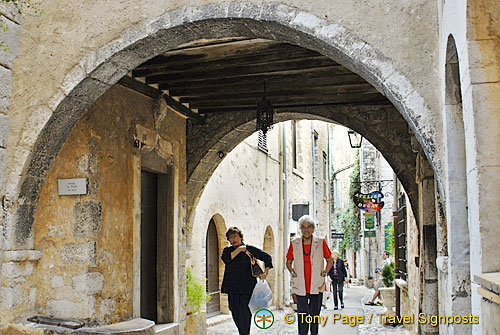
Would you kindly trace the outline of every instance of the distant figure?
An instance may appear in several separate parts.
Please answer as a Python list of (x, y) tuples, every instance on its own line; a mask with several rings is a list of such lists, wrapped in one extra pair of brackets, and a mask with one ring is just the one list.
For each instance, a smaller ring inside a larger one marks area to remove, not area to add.
[(237, 327), (240, 335), (249, 335), (252, 315), (248, 305), (254, 288), (257, 282), (256, 278), (252, 277), (250, 258), (246, 251), (252, 254), (255, 258), (265, 262), (265, 273), (261, 275), (261, 279), (265, 279), (269, 269), (273, 267), (272, 262), (272, 257), (267, 253), (256, 247), (249, 245), (243, 244), (243, 233), (236, 227), (230, 227), (226, 233), (226, 237), (231, 245), (224, 248), (221, 258), (225, 265), (225, 270), (221, 289), (221, 293), (228, 293), (228, 301), (233, 320)]
[(346, 259), (348, 258), (344, 259), (344, 263), (346, 271), (347, 277), (346, 275), (345, 282), (345, 287), (349, 287), (349, 285), (350, 277), (351, 277), (349, 268), (348, 259)]
[[(369, 302), (365, 303), (365, 305), (371, 305), (371, 306), (375, 305), (375, 300), (380, 297), (380, 293), (379, 288), (383, 286), (383, 281), (381, 275), (380, 277), (377, 281), (374, 287), (375, 288), (375, 292), (372, 298)], [(382, 273), (382, 272), (385, 267), (390, 265), (390, 261), (389, 258), (390, 254), (386, 251), (384, 251), (382, 255), (382, 257), (384, 260), (384, 265), (382, 269), (378, 269), (377, 268), (376, 273)]]
[[(313, 317), (312, 320), (317, 320), (321, 310), (322, 300), (322, 296), (325, 289), (325, 278), (332, 264), (331, 253), (324, 239), (313, 236), (315, 225), (314, 219), (308, 215), (304, 215), (299, 220), (299, 228), (301, 232), (301, 236), (291, 241), (286, 257), (287, 258), (286, 265), (292, 276), (292, 281), (291, 290), (295, 294), (297, 302), (297, 313), (304, 313)], [(319, 322), (307, 323), (305, 318), (298, 318), (298, 335), (306, 335), (310, 332), (311, 335), (317, 335), (319, 332)], [(324, 262), (325, 258), (327, 260), (325, 268)]]
[(332, 289), (334, 301), (334, 309), (338, 311), (338, 302), (340, 299), (341, 308), (344, 309), (343, 294), (343, 287), (345, 279), (347, 275), (346, 270), (344, 263), (342, 259), (338, 257), (339, 253), (337, 250), (333, 250), (332, 253), (333, 261), (333, 265), (328, 274), (332, 280)]

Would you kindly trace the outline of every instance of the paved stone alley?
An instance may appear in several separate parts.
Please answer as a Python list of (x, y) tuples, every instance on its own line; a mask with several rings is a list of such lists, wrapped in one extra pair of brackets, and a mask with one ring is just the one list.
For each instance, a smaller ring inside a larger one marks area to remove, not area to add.
[[(401, 326), (384, 326), (379, 323), (375, 313), (383, 313), (386, 307), (380, 306), (365, 306), (364, 303), (370, 299), (374, 291), (363, 286), (354, 286), (352, 285), (348, 288), (344, 288), (345, 298), (344, 296), (345, 308), (342, 310), (335, 311), (332, 298), (328, 300), (326, 309), (322, 309), (321, 315), (329, 317), (324, 327), (320, 327), (320, 334), (335, 334), (350, 335), (359, 334), (361, 335), (377, 333), (377, 335), (406, 335), (410, 333)], [(253, 324), (250, 333), (257, 334), (271, 334), (288, 335), (297, 334), (297, 323), (289, 324), (285, 323), (284, 319), (284, 315), (294, 311), (288, 307), (283, 310), (279, 310), (273, 311), (275, 319), (273, 326), (265, 330), (259, 329)], [(220, 315), (207, 320), (208, 326), (207, 335), (238, 335), (237, 329), (229, 315)], [(334, 325), (332, 321), (332, 316), (334, 312), (349, 316), (359, 316), (363, 315), (365, 320), (369, 319), (370, 314), (373, 314), (370, 324), (366, 323), (353, 326), (336, 321)]]

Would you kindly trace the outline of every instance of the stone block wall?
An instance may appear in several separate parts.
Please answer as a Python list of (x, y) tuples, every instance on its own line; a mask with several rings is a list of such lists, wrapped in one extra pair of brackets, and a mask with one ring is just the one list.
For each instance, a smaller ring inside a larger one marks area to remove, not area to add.
[(1, 207), (0, 224), (3, 232), (3, 222), (4, 198), (3, 185), (5, 180), (5, 176), (7, 156), (7, 146), (10, 124), (10, 118), (8, 113), (10, 104), (12, 89), (12, 72), (13, 62), (18, 54), (20, 41), (21, 20), (21, 16), (13, 5), (9, 3), (0, 2), (0, 22), (7, 30), (0, 33), (0, 42), (3, 42), (6, 49), (0, 47), (0, 197), (2, 208)]

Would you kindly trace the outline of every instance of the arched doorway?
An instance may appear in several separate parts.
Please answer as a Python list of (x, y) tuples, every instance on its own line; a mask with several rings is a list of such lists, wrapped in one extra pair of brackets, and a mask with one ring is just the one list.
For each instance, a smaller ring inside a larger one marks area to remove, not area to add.
[(206, 235), (206, 275), (207, 281), (206, 286), (207, 292), (211, 299), (207, 304), (207, 317), (219, 313), (220, 313), (220, 298), (219, 279), (220, 275), (219, 270), (220, 257), (219, 252), (219, 239), (215, 222), (212, 217), (209, 224)]
[[(270, 225), (266, 229), (264, 236), (263, 250), (270, 254), (275, 264), (277, 263), (275, 252), (275, 241), (273, 231)], [(274, 292), (278, 292), (276, 284), (276, 274), (277, 268), (273, 268), (269, 273), (267, 280), (272, 291)], [(273, 306), (276, 306), (278, 298), (276, 294), (273, 294)]]

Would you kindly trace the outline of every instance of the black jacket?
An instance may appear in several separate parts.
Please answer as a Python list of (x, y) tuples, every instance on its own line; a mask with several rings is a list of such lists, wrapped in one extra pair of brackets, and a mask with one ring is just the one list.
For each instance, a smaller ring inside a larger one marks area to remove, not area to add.
[[(347, 278), (347, 272), (345, 268), (345, 265), (343, 260), (339, 258), (336, 263), (337, 274), (338, 278), (339, 276), (342, 278), (342, 282), (346, 276)], [(334, 267), (333, 265), (331, 269), (330, 269), (328, 274), (331, 279), (334, 280)]]
[[(232, 245), (224, 248), (221, 258), (225, 265), (225, 270), (221, 288), (221, 293), (242, 294), (252, 294), (254, 287), (258, 281), (251, 275), (250, 260), (249, 256), (245, 253), (241, 252), (233, 259), (231, 259), (231, 254), (235, 249)], [(264, 251), (256, 247), (250, 245), (246, 245), (247, 250), (256, 258), (264, 262), (266, 267), (272, 268), (272, 257)]]

